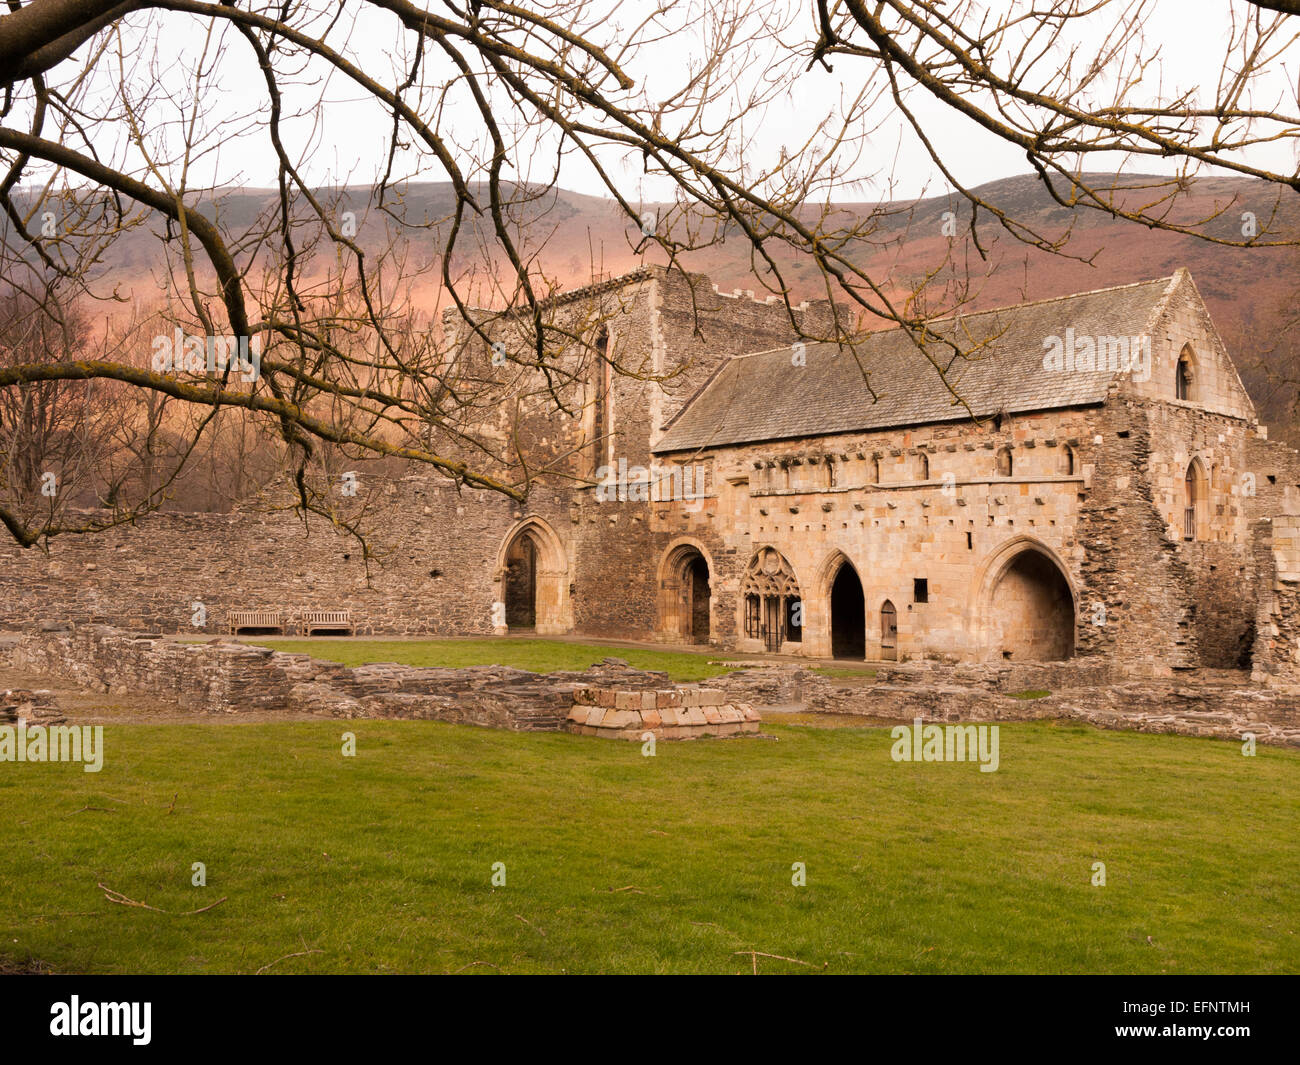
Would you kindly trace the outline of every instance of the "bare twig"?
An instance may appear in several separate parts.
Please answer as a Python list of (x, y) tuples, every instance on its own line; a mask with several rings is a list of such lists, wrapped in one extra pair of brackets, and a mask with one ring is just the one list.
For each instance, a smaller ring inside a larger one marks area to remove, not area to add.
[(467, 969), (477, 966), (486, 966), (500, 971), (500, 967), (494, 964), (483, 961), (474, 961), (462, 967), (454, 972), (453, 975), (463, 972)]
[(539, 927), (534, 925), (521, 915), (515, 914), (514, 916), (526, 925), (538, 932), (541, 936), (546, 937), (547, 933)]
[(123, 894), (109, 887), (101, 882), (96, 885), (103, 890), (108, 901), (125, 906), (139, 908), (174, 916), (187, 916), (199, 914), (215, 908), (225, 902), (228, 897), (224, 896), (220, 899), (206, 906), (194, 910), (177, 913), (156, 907), (146, 903), (131, 899)]
[(321, 954), (325, 952), (318, 949), (310, 949), (287, 954), (278, 958), (256, 970), (255, 975), (260, 975), (279, 962), (288, 959), (313, 954)]
[[(751, 956), (753, 970), (754, 976), (758, 974), (757, 965), (757, 957), (763, 957), (771, 959), (784, 961), (808, 967), (815, 967), (810, 963), (798, 959), (752, 950), (733, 951), (733, 955), (747, 955)], [(829, 963), (823, 963), (822, 968), (826, 968)]]

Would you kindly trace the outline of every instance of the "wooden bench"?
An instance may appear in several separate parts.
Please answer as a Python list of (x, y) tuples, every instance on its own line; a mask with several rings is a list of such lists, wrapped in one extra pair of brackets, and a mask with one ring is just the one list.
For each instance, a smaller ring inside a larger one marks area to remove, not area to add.
[(275, 610), (253, 610), (249, 611), (232, 611), (228, 616), (230, 634), (236, 634), (242, 629), (271, 629), (283, 634), (284, 630), (284, 624), (281, 611)]
[(301, 616), (301, 626), (303, 635), (311, 636), (315, 630), (346, 631), (350, 636), (354, 632), (349, 610), (335, 610), (333, 611), (304, 611)]

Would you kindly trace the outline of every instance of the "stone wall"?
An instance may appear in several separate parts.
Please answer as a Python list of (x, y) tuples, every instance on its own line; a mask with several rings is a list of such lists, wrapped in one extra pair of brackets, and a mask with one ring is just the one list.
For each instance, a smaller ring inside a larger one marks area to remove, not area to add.
[(594, 687), (575, 689), (573, 706), (568, 715), (566, 727), (575, 734), (643, 742), (648, 733), (660, 739), (687, 739), (736, 736), (755, 733), (760, 729), (760, 714), (750, 704), (728, 702), (721, 690), (700, 688), (634, 691)]
[[(677, 459), (705, 470), (704, 497), (687, 502), (600, 501), (590, 483), (601, 465), (648, 464), (661, 427), (730, 354), (788, 345), (797, 336), (781, 303), (720, 294), (704, 277), (648, 268), (550, 301), (548, 321), (557, 334), (608, 334), (608, 357), (640, 377), (612, 375), (590, 345), (574, 342), (555, 358), (567, 413), (559, 412), (519, 350), (509, 368), (518, 405), (484, 402), (485, 438), (525, 453), (543, 469), (524, 502), (458, 487), (427, 471), (363, 486), (371, 560), (360, 543), (321, 518), (298, 519), (275, 494), (233, 514), (160, 514), (91, 538), (58, 537), (45, 553), (0, 542), (0, 626), (20, 627), (35, 619), (108, 624), (147, 632), (220, 634), (232, 610), (280, 609), (294, 633), (303, 610), (349, 610), (358, 635), (504, 635), (510, 615), (506, 555), (522, 535), (538, 543), (536, 632), (701, 642), (742, 651), (765, 651), (765, 641), (745, 633), (745, 570), (768, 547), (781, 555), (794, 575), (804, 622), (800, 640), (786, 639), (784, 654), (822, 656), (832, 652), (831, 583), (845, 565), (862, 581), (865, 657), (883, 654), (886, 602), (895, 609), (898, 658), (1015, 659), (1071, 635), (1075, 654), (1149, 676), (1199, 666), (1240, 666), (1257, 650), (1262, 672), (1278, 677), (1300, 668), (1285, 644), (1294, 606), (1258, 536), (1289, 551), (1268, 521), (1300, 512), (1300, 455), (1266, 441), (1189, 281), (1179, 278), (1155, 333), (1158, 374), (1142, 386), (1119, 385), (1104, 406), (718, 449)], [(998, 590), (1019, 557), (1039, 552), (1069, 585), (1064, 616), (1043, 620), (1044, 597), (1020, 596), (1047, 634), (1031, 647), (1016, 642), (1017, 617)], [(1172, 400), (1172, 360), (1188, 341), (1201, 353), (1202, 404)], [(1194, 539), (1182, 535), (1185, 474), (1193, 460), (1205, 471), (1205, 490)], [(696, 555), (708, 566), (708, 607), (694, 599), (686, 563)], [(828, 309), (813, 303), (794, 314), (800, 327), (816, 333)], [(466, 342), (467, 358), (488, 358), (485, 345)], [(998, 454), (1011, 454), (1012, 474), (999, 472)]]
[[(801, 646), (787, 645), (784, 652), (827, 656), (831, 650), (830, 586), (842, 565), (850, 564), (864, 587), (866, 658), (879, 658), (882, 607), (887, 599), (897, 610), (899, 655), (975, 655), (987, 650), (979, 619), (972, 619), (989, 561), (1012, 541), (1033, 542), (1054, 556), (1074, 580), (1082, 557), (1074, 532), (1079, 498), (1089, 482), (1092, 411), (1067, 411), (1007, 418), (1000, 426), (942, 425), (719, 449), (694, 459), (713, 466), (716, 492), (696, 513), (677, 503), (654, 515), (653, 526), (697, 544), (711, 564), (716, 642), (745, 651), (763, 650), (763, 642), (744, 637), (742, 579), (752, 556), (767, 546), (779, 552), (795, 575), (805, 609)], [(1010, 477), (997, 473), (997, 451), (1011, 447), (1016, 461)], [(925, 602), (915, 595), (917, 579), (928, 582)]]
[[(227, 633), (227, 616), (233, 610), (278, 609), (285, 613), (292, 633), (303, 609), (349, 609), (358, 634), (492, 634), (494, 603), (502, 599), (500, 559), (507, 531), (525, 515), (518, 504), (496, 494), (464, 491), (425, 473), (380, 486), (368, 537), (377, 556), (367, 564), (359, 542), (314, 515), (304, 522), (285, 509), (245, 510), (227, 514), (161, 514), (91, 537), (56, 537), (47, 553), (0, 541), (0, 626), (18, 628), (35, 619), (112, 624), (136, 630), (200, 635)], [(530, 500), (530, 510), (563, 528), (568, 502), (539, 489)]]
[(1255, 636), (1251, 656), (1253, 680), (1283, 689), (1300, 690), (1300, 530), (1300, 453), (1281, 443), (1269, 441), (1261, 431), (1249, 442), (1248, 465), (1252, 495), (1245, 500), (1252, 522), (1254, 569)]
[[(1251, 646), (1254, 622), (1253, 567), (1248, 518), (1235, 492), (1246, 441), (1245, 425), (1217, 414), (1180, 410), (1170, 414), (1148, 399), (1115, 399), (1104, 407), (1015, 416), (994, 424), (933, 426), (719, 449), (693, 458), (711, 467), (716, 490), (698, 507), (646, 504), (651, 529), (673, 536), (669, 546), (693, 545), (708, 562), (713, 590), (712, 642), (724, 647), (761, 652), (765, 643), (744, 635), (744, 574), (750, 559), (769, 547), (780, 553), (797, 579), (805, 620), (801, 641), (783, 646), (784, 653), (824, 656), (832, 653), (831, 581), (845, 563), (853, 568), (865, 591), (866, 658), (881, 657), (884, 604), (896, 609), (898, 657), (992, 658), (1017, 654), (1015, 618), (999, 625), (1003, 581), (1021, 551), (1041, 552), (1069, 583), (1072, 615), (1064, 635), (1080, 655), (1120, 658), (1133, 673), (1162, 674), (1174, 667), (1238, 665)], [(1201, 540), (1185, 543), (1171, 532), (1171, 468), (1183, 469), (1192, 446), (1217, 469), (1215, 512)], [(1012, 457), (1012, 474), (999, 474), (996, 455), (1005, 449)], [(926, 581), (924, 602), (917, 593), (917, 580)]]
[[(1238, 740), (1251, 736), (1263, 744), (1300, 747), (1300, 700), (1294, 694), (1252, 687), (1242, 674), (1228, 671), (1195, 671), (1170, 678), (1136, 680), (1125, 676), (1123, 670), (1103, 662), (1077, 662), (1041, 664), (947, 665), (927, 661), (880, 668), (875, 678), (840, 683), (796, 665), (743, 670), (713, 681), (731, 700), (748, 699), (757, 704), (797, 705), (814, 712), (857, 716), (876, 722), (923, 720), (971, 722), (1074, 720), (1105, 728)], [(766, 719), (780, 721), (779, 715), (768, 714)]]
[(665, 673), (630, 669), (621, 659), (609, 659), (585, 671), (539, 674), (498, 666), (432, 670), (389, 663), (352, 667), (220, 639), (201, 644), (184, 644), (155, 635), (130, 634), (104, 625), (89, 625), (56, 631), (41, 631), (10, 635), (0, 640), (0, 660), (17, 670), (63, 679), (85, 689), (121, 694), (141, 692), (174, 700), (183, 711), (230, 714), (293, 711), (348, 717), (426, 718), (518, 730), (556, 730), (562, 728), (577, 689), (615, 686), (628, 692), (669, 688)]
[(672, 685), (666, 673), (631, 669), (622, 659), (610, 658), (584, 671), (538, 674), (506, 667), (422, 668), (384, 663), (352, 667), (221, 639), (201, 644), (184, 644), (153, 635), (130, 634), (101, 624), (8, 635), (0, 638), (0, 660), (14, 669), (64, 679), (82, 688), (118, 694), (141, 692), (175, 701), (181, 709), (198, 713), (305, 712), (344, 718), (430, 719), (523, 731), (568, 729), (581, 734), (638, 738), (647, 730), (666, 740), (757, 732), (759, 717), (748, 704), (727, 703), (720, 691)]
[[(56, 538), (45, 552), (0, 541), (0, 626), (20, 627), (35, 619), (111, 624), (147, 632), (224, 634), (231, 610), (280, 609), (292, 634), (303, 610), (348, 610), (359, 635), (487, 635), (505, 632), (506, 554), (510, 543), (530, 527), (549, 550), (540, 561), (538, 633), (576, 632), (644, 638), (657, 630), (660, 602), (657, 563), (674, 534), (651, 526), (651, 515), (639, 504), (596, 504), (589, 485), (601, 464), (648, 464), (651, 437), (729, 354), (791, 342), (795, 335), (787, 309), (778, 302), (723, 296), (705, 277), (650, 267), (552, 300), (545, 308), (550, 340), (581, 333), (590, 345), (571, 339), (555, 355), (553, 380), (566, 411), (558, 411), (546, 380), (530, 365), (519, 336), (498, 320), (488, 330), (509, 340), (509, 362), (499, 370), (512, 404), (474, 394), (467, 401), (482, 438), (506, 458), (525, 456), (537, 472), (524, 505), (490, 492), (462, 488), (420, 468), (394, 481), (363, 478), (357, 501), (333, 501), (361, 514), (373, 557), (366, 560), (362, 544), (322, 518), (295, 516), (288, 494), (277, 490), (231, 514), (158, 514), (97, 536)], [(467, 341), (461, 354), (467, 375), (492, 369), (485, 344)], [(609, 335), (608, 357), (635, 376), (611, 374), (592, 348), (600, 331)], [(795, 312), (795, 320), (816, 328), (827, 308), (814, 303)], [(453, 436), (430, 442), (452, 458), (458, 454)], [(492, 465), (492, 458), (475, 452), (473, 461)]]
[(1261, 519), (1259, 523), (1257, 565), (1260, 572), (1255, 642), (1252, 651), (1252, 678), (1259, 683), (1289, 691), (1300, 691), (1300, 516), (1279, 515), (1271, 519)]
[(876, 720), (997, 721), (1073, 719), (1104, 727), (1237, 739), (1249, 734), (1262, 742), (1300, 747), (1300, 701), (1294, 693), (1244, 685), (1241, 674), (1208, 672), (1166, 681), (1134, 681), (1106, 662), (965, 664), (910, 663), (879, 669), (876, 678), (845, 685), (795, 664), (741, 670), (719, 677), (707, 687), (672, 685), (666, 673), (630, 669), (622, 660), (609, 658), (585, 671), (539, 674), (497, 666), (426, 670), (389, 663), (352, 667), (227, 641), (189, 644), (92, 625), (69, 630), (0, 635), (0, 663), (22, 672), (60, 678), (80, 687), (119, 694), (139, 692), (166, 698), (195, 713), (306, 712), (334, 717), (430, 719), (523, 731), (571, 730), (580, 734), (640, 739), (647, 730), (664, 739), (736, 735), (757, 731), (761, 706), (799, 704), (814, 711), (865, 716)]
[[(1144, 381), (1126, 377), (1123, 386), (1124, 394), (1157, 400), (1171, 408), (1181, 406), (1188, 410), (1208, 410), (1239, 421), (1254, 420), (1253, 406), (1226, 348), (1187, 270), (1179, 269), (1172, 279), (1156, 319), (1148, 324), (1147, 334), (1152, 341), (1152, 363), (1150, 376)], [(1175, 377), (1179, 360), (1185, 351), (1191, 359), (1192, 388), (1190, 400), (1179, 400), (1176, 395)]]
[(777, 298), (755, 299), (751, 293), (722, 294), (707, 276), (659, 266), (644, 266), (626, 275), (557, 295), (539, 307), (547, 352), (544, 374), (537, 369), (536, 323), (530, 315), (477, 310), (470, 312), (483, 331), (499, 346), (495, 367), (487, 344), (449, 309), (443, 321), (461, 365), (477, 367), (480, 380), (501, 380), (509, 403), (487, 402), (476, 414), (505, 454), (526, 456), (531, 469), (591, 480), (603, 465), (650, 465), (652, 446), (663, 428), (728, 356), (789, 345), (800, 337), (794, 325), (817, 336), (831, 328), (831, 305), (825, 300), (801, 304), (791, 311)]

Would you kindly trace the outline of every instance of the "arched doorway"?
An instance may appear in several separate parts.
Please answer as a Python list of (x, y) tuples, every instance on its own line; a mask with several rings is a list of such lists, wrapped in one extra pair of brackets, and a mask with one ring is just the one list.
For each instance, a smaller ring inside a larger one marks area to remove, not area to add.
[(803, 604), (797, 579), (788, 560), (773, 547), (765, 547), (756, 552), (748, 564), (741, 586), (744, 615), (743, 633), (746, 639), (761, 640), (766, 651), (779, 653), (785, 643), (801, 643), (803, 630)]
[(529, 517), (518, 524), (504, 537), (494, 578), (493, 629), (497, 635), (505, 635), (510, 629), (531, 630), (540, 635), (556, 635), (570, 632), (573, 626), (569, 568), (563, 544), (548, 523), (539, 517)]
[(660, 568), (660, 634), (670, 640), (696, 644), (708, 644), (711, 632), (711, 587), (709, 562), (699, 547), (685, 542), (668, 551)]
[(1025, 547), (1011, 555), (997, 570), (990, 581), (985, 614), (991, 647), (1001, 659), (1016, 661), (1059, 661), (1072, 657), (1075, 641), (1075, 602), (1068, 580), (1056, 562), (1045, 552), (1032, 547)]
[(697, 554), (688, 563), (689, 598), (690, 604), (690, 622), (689, 637), (693, 643), (707, 643), (710, 632), (710, 591), (708, 567), (703, 557)]
[(505, 618), (507, 627), (511, 629), (536, 629), (537, 573), (537, 544), (532, 533), (526, 529), (512, 541), (507, 550), (504, 583)]
[(831, 651), (834, 658), (865, 659), (865, 615), (864, 592), (859, 576), (853, 566), (846, 560), (841, 563), (831, 586), (830, 597), (831, 631)]

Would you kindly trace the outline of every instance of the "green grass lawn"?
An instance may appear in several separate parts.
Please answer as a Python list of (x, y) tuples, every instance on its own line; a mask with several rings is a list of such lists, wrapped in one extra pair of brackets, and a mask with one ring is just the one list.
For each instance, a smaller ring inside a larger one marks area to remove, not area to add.
[(871, 680), (876, 678), (877, 670), (851, 666), (847, 667), (833, 666), (813, 666), (811, 671), (833, 679), (854, 679)]
[[(764, 727), (776, 740), (664, 742), (647, 758), (638, 745), (555, 734), (518, 734), (436, 723), (366, 721), (108, 726), (103, 772), (89, 775), (78, 765), (0, 763), (0, 964), (75, 972), (272, 972), (749, 972), (752, 950), (808, 963), (758, 958), (759, 972), (1295, 972), (1300, 969), (1300, 754), (1265, 748), (1247, 759), (1235, 743), (1112, 732), (1048, 723), (1002, 725), (999, 771), (981, 774), (976, 764), (892, 763), (888, 729)], [(97, 883), (164, 911), (108, 902)], [(207, 887), (190, 886), (193, 862), (206, 863)], [(357, 734), (356, 757), (340, 755), (344, 730)], [(1090, 884), (1097, 861), (1106, 863), (1107, 886)], [(791, 885), (795, 862), (806, 863), (807, 885)], [(505, 863), (506, 884), (492, 886), (493, 863)]]
[(441, 640), (374, 640), (304, 639), (269, 637), (245, 637), (244, 641), (292, 653), (308, 653), (315, 657), (352, 666), (378, 662), (392, 662), (421, 667), (457, 667), (498, 664), (536, 672), (581, 671), (609, 656), (625, 659), (633, 668), (666, 671), (677, 682), (698, 682), (729, 672), (724, 666), (709, 665), (707, 654), (576, 643), (532, 638), (455, 639)]

